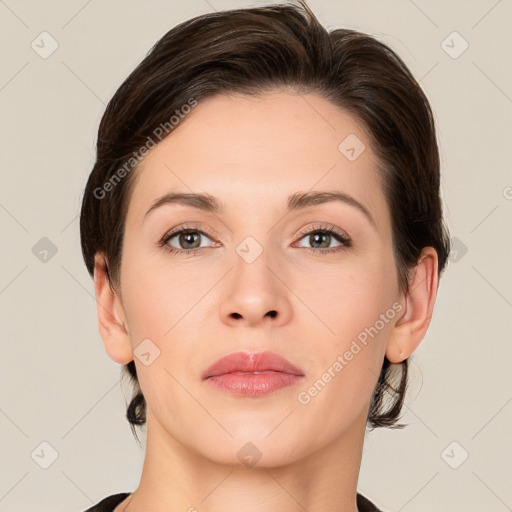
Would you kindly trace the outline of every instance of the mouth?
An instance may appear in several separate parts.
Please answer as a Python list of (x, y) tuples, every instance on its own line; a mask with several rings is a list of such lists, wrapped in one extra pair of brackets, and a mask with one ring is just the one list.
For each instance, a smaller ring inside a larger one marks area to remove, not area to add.
[(268, 351), (253, 353), (239, 351), (234, 353), (229, 354), (217, 360), (203, 372), (202, 378), (206, 379), (217, 376), (230, 373), (251, 374), (257, 374), (267, 372), (280, 372), (298, 376), (304, 376), (304, 372), (286, 359), (279, 355)]
[(203, 379), (218, 390), (246, 397), (256, 397), (272, 393), (280, 389), (291, 386), (302, 380), (305, 376), (303, 371), (281, 356), (268, 352), (251, 353), (241, 352), (230, 354), (218, 360), (203, 373)]

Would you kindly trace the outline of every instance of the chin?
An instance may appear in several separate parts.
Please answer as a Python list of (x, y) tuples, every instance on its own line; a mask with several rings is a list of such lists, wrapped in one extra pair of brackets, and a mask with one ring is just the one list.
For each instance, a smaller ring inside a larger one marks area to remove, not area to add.
[(227, 435), (198, 435), (195, 439), (204, 439), (205, 446), (195, 446), (195, 452), (208, 459), (214, 464), (220, 464), (238, 468), (270, 468), (288, 465), (304, 457), (306, 447), (299, 437), (295, 440), (286, 429), (279, 433), (270, 429), (259, 430), (245, 426), (243, 433), (231, 431), (233, 438)]

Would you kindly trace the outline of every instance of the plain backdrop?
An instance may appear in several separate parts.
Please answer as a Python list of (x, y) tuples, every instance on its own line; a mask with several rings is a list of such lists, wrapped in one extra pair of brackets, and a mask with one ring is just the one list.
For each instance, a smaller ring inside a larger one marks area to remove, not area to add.
[[(107, 357), (98, 331), (93, 285), (81, 257), (78, 214), (85, 182), (92, 167), (98, 125), (108, 100), (133, 68), (160, 37), (179, 22), (210, 11), (270, 3), (226, 0), (146, 1), (81, 0), (51, 1), (1, 0), (0, 5), (0, 44), (1, 172), (0, 213), (2, 241), (0, 285), (1, 320), (0, 427), (0, 512), (79, 512), (108, 495), (137, 488), (144, 451), (136, 444), (124, 415), (130, 387), (119, 380), (121, 367)], [(512, 509), (512, 443), (511, 439), (512, 401), (510, 320), (512, 316), (512, 172), (511, 159), (512, 77), (512, 0), (414, 0), (310, 0), (311, 7), (327, 28), (354, 28), (371, 34), (392, 47), (406, 62), (428, 96), (435, 113), (442, 161), (442, 191), (446, 218), (454, 249), (441, 280), (434, 316), (428, 333), (412, 360), (411, 386), (406, 400), (403, 430), (380, 429), (367, 434), (358, 489), (387, 511), (420, 512), (501, 512)]]

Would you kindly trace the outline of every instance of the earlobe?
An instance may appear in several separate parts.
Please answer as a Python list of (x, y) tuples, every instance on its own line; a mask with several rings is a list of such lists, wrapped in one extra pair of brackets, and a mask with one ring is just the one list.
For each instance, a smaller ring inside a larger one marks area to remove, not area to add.
[(425, 336), (432, 317), (438, 286), (438, 259), (436, 250), (431, 247), (425, 247), (420, 256), (419, 261), (413, 272), (413, 277), (410, 283), (409, 288), (404, 297), (405, 305), (403, 314), (395, 324), (390, 334), (386, 348), (386, 358), (393, 363), (399, 363), (410, 356), (416, 349)]
[(133, 354), (128, 333), (126, 321), (122, 304), (116, 292), (113, 291), (110, 285), (105, 258), (102, 253), (96, 253), (95, 257), (94, 276), (94, 284), (97, 308), (98, 322), (99, 331), (104, 343), (105, 349), (111, 359), (120, 364), (126, 364), (133, 360)]

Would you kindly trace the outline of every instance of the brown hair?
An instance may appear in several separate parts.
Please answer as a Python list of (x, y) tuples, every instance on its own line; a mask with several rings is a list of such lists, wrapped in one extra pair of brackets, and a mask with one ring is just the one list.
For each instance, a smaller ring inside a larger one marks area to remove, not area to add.
[[(120, 287), (120, 267), (125, 219), (138, 164), (137, 151), (155, 136), (155, 128), (163, 126), (187, 104), (214, 95), (226, 93), (260, 94), (276, 89), (290, 87), (300, 93), (315, 92), (359, 119), (368, 133), (369, 141), (379, 161), (378, 171), (392, 216), (393, 246), (400, 292), (406, 293), (409, 283), (409, 271), (416, 266), (422, 249), (428, 246), (434, 247), (438, 254), (438, 274), (443, 271), (450, 249), (449, 233), (443, 222), (440, 192), (440, 166), (433, 114), (424, 93), (402, 60), (387, 46), (369, 35), (348, 29), (337, 29), (327, 32), (304, 1), (298, 0), (298, 4), (264, 6), (259, 8), (235, 9), (201, 15), (177, 25), (163, 36), (117, 90), (107, 106), (99, 127), (97, 143), (97, 157), (84, 192), (80, 221), (80, 231), (83, 256), (89, 273), (93, 276), (95, 252), (103, 252), (107, 261), (105, 268), (113, 292)], [(403, 427), (396, 424), (403, 404), (407, 385), (408, 359), (396, 366), (385, 358), (369, 409), (368, 422), (373, 427)], [(146, 403), (138, 382), (134, 360), (123, 367), (131, 379), (135, 391), (126, 413), (132, 429), (146, 422)]]

